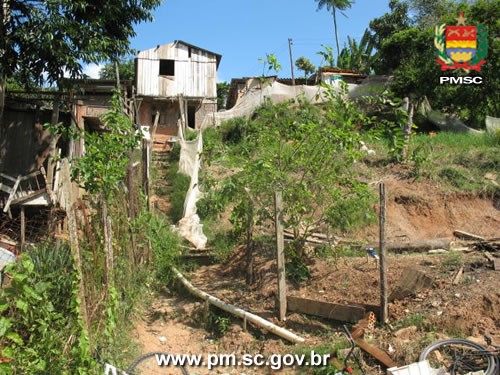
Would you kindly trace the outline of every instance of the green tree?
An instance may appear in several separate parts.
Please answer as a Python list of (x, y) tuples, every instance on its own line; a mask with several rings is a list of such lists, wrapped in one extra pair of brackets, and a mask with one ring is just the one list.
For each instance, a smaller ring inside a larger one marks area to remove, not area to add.
[(304, 72), (304, 78), (313, 73), (316, 71), (316, 68), (309, 59), (303, 56), (300, 56), (295, 62), (295, 66), (296, 66), (298, 70), (300, 70)]
[(315, 0), (318, 4), (318, 10), (326, 7), (327, 11), (331, 12), (333, 16), (334, 28), (334, 34), (336, 42), (337, 54), (339, 54), (340, 50), (338, 38), (337, 18), (337, 10), (342, 11), (352, 7), (354, 0)]
[[(290, 101), (274, 105), (268, 101), (256, 111), (255, 119), (244, 123), (234, 122), (222, 125), (222, 133), (224, 160), (229, 168), (237, 166), (239, 171), (216, 188), (225, 199), (232, 199), (234, 203), (231, 220), (236, 231), (240, 233), (252, 228), (248, 214), (250, 206), (256, 221), (260, 223), (273, 219), (273, 197), (275, 191), (281, 191), (285, 202), (283, 219), (286, 227), (293, 229), (296, 240), (293, 251), (300, 259), (303, 255), (304, 240), (310, 232), (319, 225), (342, 230), (360, 223), (370, 215), (365, 203), (370, 201), (369, 187), (353, 179), (349, 169), (359, 155), (359, 125), (370, 121), (352, 103), (347, 101), (329, 85), (324, 85), (326, 94), (324, 109), (320, 109), (308, 102), (300, 100), (290, 109)], [(345, 207), (352, 207), (347, 214)]]
[(327, 46), (322, 44), (323, 51), (318, 51), (317, 54), (320, 55), (329, 67), (335, 67), (335, 58), (333, 52), (333, 47)]
[[(405, 3), (398, 0), (390, 0), (389, 5), (390, 11), (382, 16), (374, 19), (369, 23), (369, 27), (372, 32), (374, 47), (377, 50), (381, 50), (383, 42), (394, 34), (408, 28), (410, 25), (410, 19), (408, 14), (409, 8), (408, 4)], [(395, 65), (393, 61), (397, 61), (399, 53), (395, 56), (387, 53), (379, 53), (377, 61), (374, 62), (374, 69), (376, 74), (389, 74)]]
[(217, 109), (225, 109), (226, 107), (227, 98), (229, 91), (230, 87), (230, 83), (226, 82), (218, 82), (217, 85)]
[(2, 115), (4, 99), (4, 84), (6, 79), (16, 75), (19, 82), (25, 85), (47, 83), (51, 84), (58, 83), (66, 74), (73, 78), (82, 76), (82, 64), (95, 63), (107, 60), (113, 60), (130, 52), (129, 39), (135, 35), (133, 27), (138, 23), (152, 20), (152, 11), (160, 4), (161, 0), (109, 0), (104, 3), (96, 0), (53, 0), (49, 1), (35, 0), (1, 0), (0, 29), (0, 119)]
[(277, 58), (274, 54), (266, 54), (266, 59), (263, 59), (259, 58), (258, 61), (263, 64), (263, 71), (262, 76), (264, 77), (266, 73), (266, 70), (267, 72), (274, 71), (277, 75), (281, 69), (282, 71), (282, 67)]
[(421, 27), (432, 27), (436, 25), (442, 17), (448, 16), (450, 9), (454, 9), (457, 1), (451, 0), (406, 0), (406, 4), (408, 5), (410, 12), (414, 15), (412, 18), (412, 23)]
[[(122, 58), (118, 60), (118, 68), (119, 76), (120, 80), (135, 80), (135, 62), (133, 58)], [(102, 79), (116, 80), (116, 67), (114, 62), (110, 62), (105, 64), (99, 72), (99, 78)]]
[(374, 40), (369, 30), (366, 29), (359, 43), (348, 35), (348, 45), (341, 50), (337, 64), (338, 67), (348, 69), (352, 69), (363, 73), (368, 74), (372, 71), (372, 67), (377, 58), (377, 54), (373, 54), (374, 46)]
[[(422, 16), (414, 12), (410, 18), (409, 6), (397, 1), (392, 2), (393, 10), (397, 15), (387, 14), (369, 23), (371, 28), (381, 30), (383, 38), (377, 35), (379, 54), (377, 73), (390, 74), (394, 76), (392, 88), (395, 93), (402, 97), (408, 96), (414, 104), (418, 104), (420, 98), (427, 97), (433, 108), (458, 116), (473, 126), (482, 128), (486, 115), (500, 117), (500, 79), (497, 74), (500, 55), (500, 42), (496, 36), (499, 32), (500, 5), (496, 2), (491, 2), (480, 0), (469, 5), (437, 1), (442, 5), (447, 4), (448, 9), (437, 24), (427, 27), (418, 23)], [(482, 75), (483, 85), (439, 85), (439, 76), (447, 75), (458, 76), (465, 74), (462, 70), (442, 72), (435, 61), (437, 52), (434, 43), (435, 26), (442, 24), (454, 25), (460, 9), (467, 18), (467, 24), (475, 25), (480, 24), (484, 25), (488, 31), (488, 40), (489, 50), (486, 64), (481, 68), (481, 72), (468, 72), (467, 75)], [(395, 19), (403, 22), (384, 22)], [(392, 30), (391, 36), (383, 34)], [(409, 13), (403, 15), (404, 10)]]

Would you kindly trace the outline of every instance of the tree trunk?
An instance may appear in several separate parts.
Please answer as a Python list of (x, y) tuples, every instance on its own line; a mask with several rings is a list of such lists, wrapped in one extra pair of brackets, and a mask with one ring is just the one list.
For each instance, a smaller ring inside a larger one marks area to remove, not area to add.
[(414, 113), (414, 108), (415, 106), (413, 102), (410, 98), (404, 98), (407, 100), (408, 106), (407, 113), (408, 111), (408, 117), (407, 121), (403, 130), (403, 138), (404, 140), (403, 147), (401, 150), (401, 157), (403, 161), (406, 161), (408, 157), (409, 149), (409, 145), (412, 132), (413, 119)]
[(338, 33), (336, 15), (336, 9), (334, 6), (332, 9), (334, 25), (334, 30), (336, 43), (337, 53), (337, 61), (333, 63), (336, 64), (334, 63), (338, 64), (338, 62), (340, 51), (338, 37)]
[(108, 207), (106, 198), (104, 196), (101, 198), (102, 206), (102, 216), (104, 228), (104, 244), (105, 248), (106, 268), (106, 282), (108, 291), (113, 285), (115, 283), (113, 282), (114, 278), (113, 274), (114, 266), (113, 251), (112, 240), (112, 236), (111, 219), (108, 213)]

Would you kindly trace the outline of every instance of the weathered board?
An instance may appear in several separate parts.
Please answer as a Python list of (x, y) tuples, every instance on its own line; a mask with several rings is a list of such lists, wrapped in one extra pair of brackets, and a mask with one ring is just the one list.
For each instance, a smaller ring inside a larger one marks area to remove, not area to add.
[(367, 343), (361, 339), (356, 339), (355, 341), (358, 346), (364, 351), (372, 356), (385, 366), (389, 368), (398, 366), (398, 364), (393, 361), (386, 352), (373, 345)]
[(356, 322), (363, 318), (366, 312), (365, 308), (363, 306), (340, 304), (326, 302), (304, 298), (291, 296), (287, 296), (287, 307), (288, 311), (302, 313), (340, 321), (351, 322)]
[(414, 294), (423, 289), (431, 287), (433, 283), (433, 279), (426, 275), (424, 272), (409, 268), (403, 270), (402, 276), (403, 275), (399, 281), (389, 297), (390, 302), (401, 299)]

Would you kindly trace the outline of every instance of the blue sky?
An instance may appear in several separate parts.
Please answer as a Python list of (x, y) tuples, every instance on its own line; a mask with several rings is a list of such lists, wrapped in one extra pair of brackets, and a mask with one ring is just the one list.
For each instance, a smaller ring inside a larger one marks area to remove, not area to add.
[[(317, 11), (317, 3), (313, 0), (254, 0), (240, 1), (218, 0), (207, 1), (195, 0), (164, 0), (163, 4), (154, 11), (154, 22), (137, 25), (135, 29), (137, 34), (131, 41), (131, 47), (137, 50), (149, 49), (159, 44), (166, 44), (176, 40), (182, 40), (223, 55), (218, 74), (218, 81), (229, 81), (233, 78), (258, 75), (262, 74), (262, 64), (258, 63), (258, 58), (265, 58), (266, 53), (274, 53), (284, 69), (278, 74), (282, 77), (291, 77), (288, 47), (288, 37), (293, 39), (293, 60), (306, 55), (317, 67), (321, 62), (321, 57), (315, 53), (322, 49), (321, 44), (335, 46), (332, 16), (324, 9)], [(341, 49), (348, 35), (360, 39), (370, 20), (387, 12), (389, 0), (356, 0), (352, 8), (346, 11), (348, 18), (337, 16)], [(86, 74), (95, 75), (99, 68), (90, 66)], [(296, 76), (302, 74), (296, 71)]]

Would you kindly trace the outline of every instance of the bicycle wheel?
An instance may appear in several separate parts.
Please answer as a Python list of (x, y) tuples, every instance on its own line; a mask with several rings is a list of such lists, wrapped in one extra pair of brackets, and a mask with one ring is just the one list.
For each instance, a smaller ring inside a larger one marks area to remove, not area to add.
[(184, 367), (185, 366), (177, 365), (169, 365), (171, 366), (160, 365), (158, 360), (159, 356), (168, 356), (168, 353), (158, 352), (151, 352), (153, 353), (148, 353), (140, 357), (131, 364), (127, 371), (128, 375), (174, 375), (179, 374), (190, 375)]
[(434, 342), (425, 348), (420, 355), (419, 361), (427, 360), (433, 369), (445, 369), (450, 375), (463, 375), (483, 370), (485, 375), (499, 375), (498, 360), (497, 356), (484, 347), (471, 341), (463, 339), (447, 339)]

